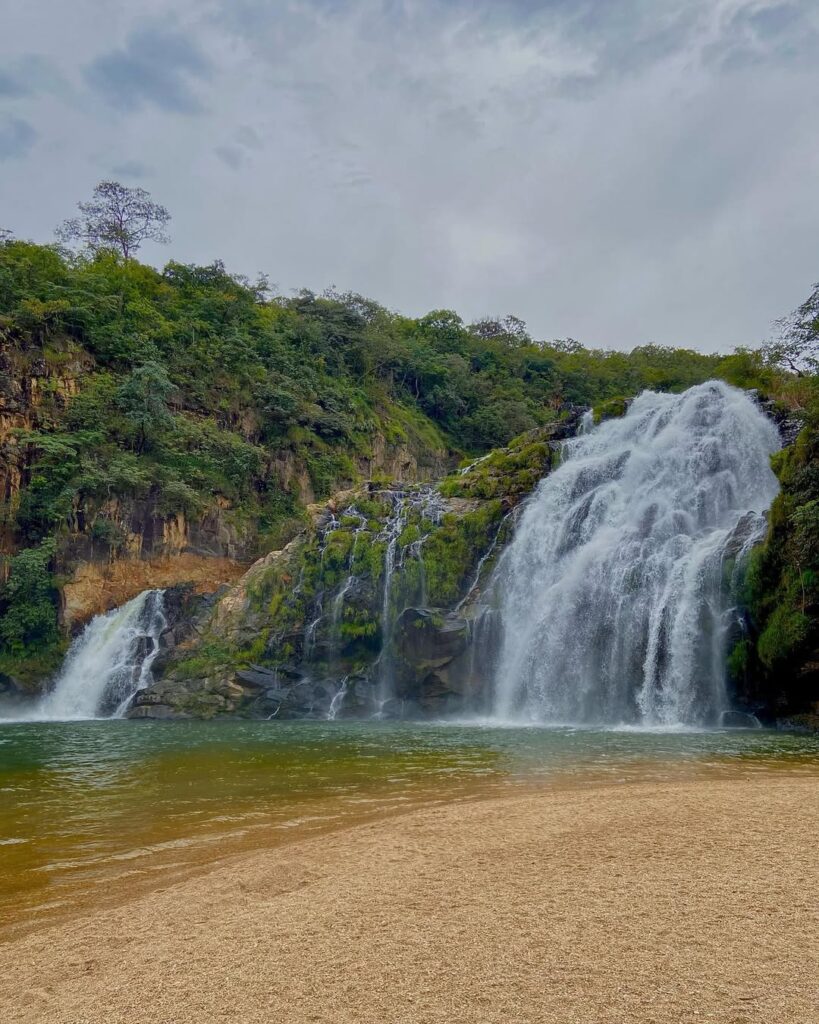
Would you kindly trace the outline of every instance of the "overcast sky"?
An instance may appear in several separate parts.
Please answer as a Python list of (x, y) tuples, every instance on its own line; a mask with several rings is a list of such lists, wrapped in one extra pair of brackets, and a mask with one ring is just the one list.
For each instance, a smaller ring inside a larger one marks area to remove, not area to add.
[(627, 348), (648, 342), (718, 349), (765, 340), (772, 321), (803, 300), (819, 275), (819, 4), (813, 0), (152, 0), (0, 0), (0, 226), (42, 242), (53, 239), (53, 228), (104, 177), (144, 187), (172, 211), (172, 246), (142, 250), (150, 261), (224, 262), (243, 274), (265, 271), (283, 292), (302, 286), (356, 290), (408, 314), (453, 307), (467, 319), (510, 312), (523, 318), (537, 338), (574, 336), (590, 346)]

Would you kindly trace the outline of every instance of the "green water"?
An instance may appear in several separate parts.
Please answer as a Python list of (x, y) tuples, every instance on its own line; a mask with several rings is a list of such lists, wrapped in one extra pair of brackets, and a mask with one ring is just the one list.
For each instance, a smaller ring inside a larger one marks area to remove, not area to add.
[(553, 779), (579, 784), (679, 777), (690, 771), (750, 772), (777, 767), (793, 771), (819, 770), (819, 737), (756, 731), (690, 732), (602, 731), (571, 729), (503, 728), (448, 724), (219, 722), (137, 723), (125, 721), (0, 724), (0, 924), (30, 924), (90, 897), (115, 899), (130, 887), (159, 885), (209, 859), (283, 841), (293, 834), (338, 827), (346, 821), (394, 812), (414, 803), (480, 797), (495, 790)]

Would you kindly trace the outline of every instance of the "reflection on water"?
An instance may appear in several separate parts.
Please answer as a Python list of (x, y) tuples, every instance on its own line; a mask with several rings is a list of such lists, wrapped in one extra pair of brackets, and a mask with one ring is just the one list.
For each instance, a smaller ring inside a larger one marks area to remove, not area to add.
[(159, 723), (94, 721), (62, 723), (20, 723), (0, 726), (0, 923), (29, 923), (65, 909), (66, 901), (121, 897), (123, 893), (174, 879), (207, 859), (281, 841), (294, 834), (337, 827), (341, 821), (392, 812), (412, 802), (480, 796), (496, 789), (555, 777), (578, 784), (592, 781), (674, 777), (693, 769), (752, 771), (778, 765), (795, 770), (815, 770), (819, 764), (819, 737), (757, 731), (669, 732), (526, 728), (476, 724), (195, 722)]

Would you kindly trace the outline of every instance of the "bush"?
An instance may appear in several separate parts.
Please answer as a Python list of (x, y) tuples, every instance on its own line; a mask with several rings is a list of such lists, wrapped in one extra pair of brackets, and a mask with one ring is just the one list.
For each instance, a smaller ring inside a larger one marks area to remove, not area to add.
[(49, 540), (36, 547), (25, 549), (9, 560), (9, 576), (0, 596), (2, 612), (0, 619), (0, 641), (7, 651), (18, 654), (36, 647), (47, 647), (57, 643), (59, 636), (57, 614), (57, 592), (56, 583), (51, 571), (51, 565), (55, 552), (55, 543)]

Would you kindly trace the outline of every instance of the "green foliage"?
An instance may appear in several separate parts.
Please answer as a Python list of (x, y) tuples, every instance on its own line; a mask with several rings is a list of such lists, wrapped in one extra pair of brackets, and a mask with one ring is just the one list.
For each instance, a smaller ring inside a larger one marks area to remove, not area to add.
[(751, 641), (747, 637), (743, 637), (733, 647), (729, 653), (727, 660), (727, 669), (729, 678), (736, 683), (742, 683), (751, 665), (753, 653)]
[(453, 605), (463, 593), (469, 576), (481, 553), (487, 549), (502, 517), (502, 504), (500, 499), (486, 503), (475, 511), (462, 516), (446, 515), (440, 527), (434, 531), (424, 545), (422, 554), (426, 576), (430, 605), (444, 607)]
[(168, 407), (168, 400), (175, 389), (164, 366), (154, 362), (147, 362), (131, 371), (117, 390), (115, 400), (126, 422), (131, 426), (134, 436), (133, 443), (137, 451), (143, 451), (172, 426), (173, 420)]
[(176, 662), (174, 669), (174, 675), (180, 679), (195, 679), (212, 675), (233, 661), (234, 653), (229, 645), (220, 639), (210, 638), (197, 646), (195, 653)]
[[(57, 625), (53, 575), (71, 534), (83, 533), (115, 552), (124, 540), (129, 503), (143, 502), (146, 515), (202, 517), (217, 510), (266, 550), (288, 543), (307, 522), (303, 503), (391, 470), (399, 462), (436, 476), (452, 455), (470, 460), (506, 445), (463, 475), (450, 476), (441, 487), (444, 495), (489, 503), (492, 513), (466, 511), (457, 523), (445, 521), (422, 548), (430, 602), (447, 603), (465, 584), (464, 575), (500, 518), (500, 505), (527, 493), (559, 457), (548, 441), (568, 404), (594, 406), (603, 415), (622, 410), (624, 398), (646, 387), (679, 390), (714, 376), (780, 396), (789, 408), (808, 409), (817, 396), (811, 378), (788, 375), (762, 354), (741, 349), (727, 357), (645, 345), (629, 353), (586, 350), (574, 341), (537, 342), (514, 316), (467, 325), (453, 311), (437, 310), (418, 318), (402, 317), (359, 295), (305, 291), (289, 298), (270, 296), (266, 284), (231, 275), (219, 261), (206, 268), (170, 262), (161, 272), (106, 249), (80, 255), (8, 239), (0, 241), (0, 330), (5, 346), (0, 388), (19, 400), (15, 384), (26, 381), (31, 428), (10, 438), (0, 455), (19, 469), (23, 489), (2, 511), (12, 549), (30, 553), (0, 592), (5, 647), (52, 642)], [(260, 606), (280, 605), (283, 651), (300, 628), (323, 571), (333, 584), (351, 570), (376, 589), (382, 580), (385, 544), (378, 538), (390, 506), (374, 494), (358, 503), (369, 524), (352, 553), (350, 535), (359, 522), (342, 523), (343, 537), (331, 537), (320, 568), (315, 546), (303, 549), (301, 588), (281, 573), (260, 584)], [(775, 508), (760, 594), (775, 591), (792, 608), (808, 607), (815, 596), (817, 535), (811, 458), (780, 468), (800, 497)], [(351, 639), (373, 638), (379, 626), (373, 617), (345, 610), (342, 628)], [(421, 588), (418, 559), (410, 558), (404, 567), (407, 592)], [(39, 566), (38, 584), (25, 599), (17, 581)], [(400, 542), (403, 548), (419, 540), (418, 523), (410, 522)], [(766, 597), (756, 598), (761, 623), (771, 616)], [(799, 330), (811, 329), (811, 308), (804, 307)]]
[(57, 618), (57, 591), (51, 565), (55, 552), (54, 541), (46, 541), (38, 546), (25, 549), (8, 561), (8, 576), (0, 601), (0, 643), (6, 652), (18, 654), (37, 648), (47, 648), (57, 643), (59, 638)]
[(529, 493), (553, 465), (553, 453), (547, 440), (548, 430), (536, 431), (515, 440), (509, 448), (496, 451), (466, 467), (462, 471), (447, 478), (441, 485), (441, 493), (448, 497), (488, 499), (504, 496), (512, 498)]
[(768, 534), (764, 543), (752, 553), (746, 574), (745, 591), (754, 627), (755, 645), (748, 664), (761, 666), (761, 672), (778, 681), (786, 707), (799, 709), (817, 696), (800, 692), (795, 682), (796, 671), (803, 662), (810, 659), (819, 639), (819, 431), (819, 402), (813, 400), (804, 411), (805, 427), (793, 445), (777, 453), (772, 462), (782, 488), (770, 511)]
[(784, 603), (775, 607), (769, 617), (767, 622), (758, 639), (757, 649), (761, 661), (768, 669), (774, 669), (787, 663), (788, 659), (803, 645), (811, 630), (811, 620), (800, 610)]
[(610, 398), (596, 406), (593, 411), (594, 421), (596, 424), (608, 419), (624, 417), (628, 409), (628, 401), (625, 397), (619, 396), (618, 397)]

